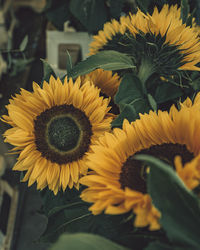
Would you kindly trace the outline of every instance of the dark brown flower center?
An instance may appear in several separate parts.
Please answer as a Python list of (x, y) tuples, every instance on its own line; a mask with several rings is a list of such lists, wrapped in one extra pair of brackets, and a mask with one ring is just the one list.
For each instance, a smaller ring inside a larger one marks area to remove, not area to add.
[(71, 105), (62, 105), (56, 106), (46, 110), (39, 115), (34, 122), (34, 126), (35, 142), (37, 150), (41, 152), (42, 156), (51, 161), (59, 164), (63, 164), (74, 161), (79, 159), (88, 151), (92, 134), (91, 124), (84, 112), (76, 108)]
[[(123, 165), (119, 180), (122, 188), (129, 187), (130, 189), (145, 193), (147, 192), (146, 183), (146, 166), (144, 166), (142, 162), (134, 159), (134, 156), (130, 156), (127, 160)], [(177, 155), (181, 155), (183, 164), (193, 159), (194, 155), (187, 149), (185, 145), (175, 144), (170, 143), (168, 144), (156, 145), (151, 147), (147, 149), (144, 149), (136, 153), (139, 154), (145, 154), (149, 155), (154, 156), (164, 161), (173, 166), (174, 164), (174, 157)]]

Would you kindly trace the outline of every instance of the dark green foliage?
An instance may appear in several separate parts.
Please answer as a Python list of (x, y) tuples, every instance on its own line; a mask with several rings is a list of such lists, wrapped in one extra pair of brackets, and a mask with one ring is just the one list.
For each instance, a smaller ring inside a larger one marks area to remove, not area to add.
[(103, 24), (107, 21), (107, 9), (105, 4), (104, 1), (100, 0), (81, 0), (83, 1), (77, 0), (72, 0), (74, 1), (70, 1), (69, 7), (72, 14), (82, 23), (85, 28), (89, 33), (93, 33), (103, 28)]
[(135, 120), (135, 119), (139, 118), (139, 113), (144, 113), (149, 111), (150, 107), (148, 103), (148, 100), (144, 93), (143, 94), (142, 84), (137, 76), (129, 73), (130, 74), (125, 74), (121, 82), (117, 93), (114, 99), (116, 104), (118, 104), (120, 108), (120, 115), (116, 118), (112, 124), (112, 127), (121, 127), (124, 119), (128, 119), (130, 122)]
[[(46, 17), (60, 30), (64, 30), (63, 29), (64, 22), (69, 21), (70, 25), (74, 27), (78, 31), (86, 31), (90, 33), (94, 34), (98, 32), (98, 30), (102, 29), (104, 24), (105, 23), (113, 18), (119, 18), (123, 10), (125, 2), (124, 0), (94, 0), (48, 0), (45, 10)], [(129, 11), (127, 9), (127, 14)]]
[(44, 234), (42, 238), (43, 240), (52, 242), (56, 241), (59, 236), (64, 232), (73, 233), (77, 232), (94, 233), (108, 238), (112, 240), (118, 241), (118, 237), (128, 232), (132, 229), (132, 221), (128, 221), (124, 220), (129, 216), (127, 215), (119, 215), (113, 216), (101, 214), (96, 216), (92, 215), (89, 210), (88, 212), (89, 204), (84, 202), (77, 196), (68, 201), (65, 201), (65, 205), (58, 205), (52, 209), (48, 213), (48, 222), (47, 229)]
[(63, 30), (64, 26), (64, 22), (71, 19), (71, 14), (69, 8), (69, 1), (67, 0), (58, 0), (60, 1), (52, 0), (48, 0), (45, 12), (46, 16), (48, 19), (57, 29), (62, 30)]

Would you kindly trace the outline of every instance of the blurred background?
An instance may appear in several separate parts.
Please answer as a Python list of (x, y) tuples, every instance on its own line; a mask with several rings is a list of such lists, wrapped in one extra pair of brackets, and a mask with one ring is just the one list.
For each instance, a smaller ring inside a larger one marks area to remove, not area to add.
[[(151, 13), (155, 4), (159, 8), (166, 3), (180, 4), (180, 1), (170, 0), (100, 0), (0, 0), (0, 116), (7, 113), (5, 107), (8, 103), (10, 97), (19, 92), (20, 88), (24, 88), (32, 92), (32, 82), (42, 83), (44, 72), (44, 66), (47, 62), (53, 69), (56, 75), (60, 77), (66, 74), (67, 50), (71, 56), (73, 65), (87, 57), (89, 44), (92, 40), (92, 36), (98, 33), (98, 30), (103, 29), (103, 24), (114, 19), (119, 20), (120, 16), (136, 12), (138, 7)], [(39, 195), (34, 186), (27, 188), (27, 183), (20, 183), (20, 174), (11, 170), (18, 156), (8, 153), (12, 147), (3, 142), (3, 132), (10, 127), (0, 121), (0, 250), (44, 250), (48, 249), (48, 245), (39, 239), (45, 229), (47, 221), (46, 217), (41, 213), (42, 209), (42, 202)], [(189, 1), (191, 10), (196, 9), (200, 9), (200, 1), (197, 0)], [(197, 23), (200, 24), (200, 17), (196, 16)], [(199, 10), (194, 13), (200, 13)]]

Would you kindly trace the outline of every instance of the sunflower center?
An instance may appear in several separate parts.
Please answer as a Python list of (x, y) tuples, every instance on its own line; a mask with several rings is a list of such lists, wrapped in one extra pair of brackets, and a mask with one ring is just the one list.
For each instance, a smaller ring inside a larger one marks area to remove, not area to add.
[[(121, 185), (122, 188), (129, 187), (130, 189), (145, 193), (147, 192), (146, 181), (146, 170), (147, 166), (146, 166), (140, 161), (134, 159), (134, 156), (130, 156), (124, 164), (123, 163), (121, 174), (120, 172), (120, 177), (119, 181)], [(187, 149), (185, 145), (175, 144), (170, 143), (168, 144), (156, 145), (151, 147), (147, 149), (144, 149), (136, 153), (139, 154), (144, 154), (151, 155), (160, 159), (166, 162), (172, 166), (174, 166), (174, 157), (179, 154), (182, 158), (183, 164), (193, 159), (194, 155)]]
[(79, 128), (73, 120), (72, 118), (68, 117), (58, 117), (60, 118), (56, 118), (51, 121), (49, 126), (48, 127), (48, 133), (49, 143), (54, 147), (59, 150), (64, 152), (67, 151), (72, 150), (77, 144), (79, 140), (80, 136), (80, 130)]
[(83, 111), (76, 108), (71, 105), (59, 105), (46, 110), (39, 115), (34, 122), (34, 128), (35, 142), (37, 150), (42, 154), (42, 156), (54, 163), (63, 164), (75, 161), (82, 158), (89, 148), (92, 134), (92, 127), (88, 118)]

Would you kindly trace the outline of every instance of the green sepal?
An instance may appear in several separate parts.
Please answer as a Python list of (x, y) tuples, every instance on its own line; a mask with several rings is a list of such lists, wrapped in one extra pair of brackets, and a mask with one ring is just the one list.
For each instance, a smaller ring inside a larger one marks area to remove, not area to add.
[(189, 5), (188, 0), (181, 0), (181, 18), (183, 23), (186, 23), (188, 18), (188, 16), (190, 9)]
[(148, 192), (152, 198), (154, 206), (161, 212), (161, 217), (160, 222), (168, 237), (171, 242), (175, 248), (180, 249), (181, 246), (184, 249), (199, 249), (200, 241), (200, 234), (199, 230), (200, 226), (200, 205), (199, 200), (195, 194), (184, 185), (183, 181), (180, 179), (172, 167), (165, 163), (151, 156), (145, 155), (136, 155), (135, 159), (144, 161), (151, 167), (149, 176), (148, 174), (147, 182)]
[(152, 109), (155, 111), (157, 110), (157, 104), (155, 100), (152, 95), (148, 93), (147, 95), (149, 103)]
[(53, 75), (55, 79), (56, 77), (57, 79), (57, 77), (54, 71), (48, 62), (41, 58), (40, 60), (42, 61), (43, 65), (43, 77), (41, 86), (42, 84), (43, 86), (43, 81), (45, 81), (49, 82), (50, 76)]
[(70, 72), (71, 71), (73, 66), (72, 63), (72, 59), (70, 54), (68, 50), (66, 52), (67, 56), (66, 67), (67, 72)]

